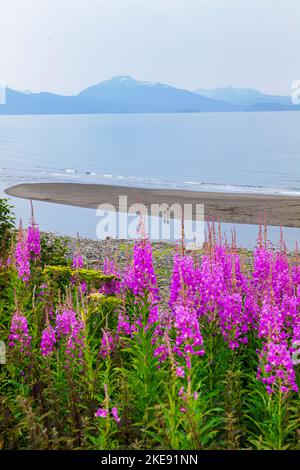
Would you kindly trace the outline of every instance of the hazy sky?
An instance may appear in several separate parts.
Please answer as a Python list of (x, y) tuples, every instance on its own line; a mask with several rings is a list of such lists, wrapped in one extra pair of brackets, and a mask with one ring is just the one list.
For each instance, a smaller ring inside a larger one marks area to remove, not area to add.
[(292, 80), (300, 79), (300, 0), (0, 0), (0, 79), (13, 88), (36, 91), (45, 90), (68, 93), (74, 93), (90, 85), (110, 78), (115, 75), (129, 74), (141, 80), (158, 81), (187, 89), (212, 88), (227, 85), (256, 88), (275, 93), (290, 93)]

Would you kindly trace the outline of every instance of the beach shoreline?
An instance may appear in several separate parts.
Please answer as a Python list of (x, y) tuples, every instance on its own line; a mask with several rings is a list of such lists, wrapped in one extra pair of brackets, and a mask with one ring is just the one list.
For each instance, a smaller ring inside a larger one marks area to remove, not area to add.
[(192, 204), (195, 217), (196, 204), (204, 204), (205, 220), (213, 220), (227, 223), (256, 224), (265, 223), (272, 226), (280, 226), (300, 228), (300, 197), (290, 196), (210, 192), (203, 192), (190, 190), (168, 189), (156, 189), (97, 184), (63, 183), (29, 183), (16, 185), (6, 189), (5, 193), (9, 196), (25, 199), (75, 206), (85, 208), (95, 209), (101, 204), (110, 204), (114, 206), (115, 210), (119, 210), (119, 196), (127, 196), (127, 207), (137, 203), (144, 204), (150, 212), (150, 204), (166, 204), (170, 206), (176, 203), (181, 205)]

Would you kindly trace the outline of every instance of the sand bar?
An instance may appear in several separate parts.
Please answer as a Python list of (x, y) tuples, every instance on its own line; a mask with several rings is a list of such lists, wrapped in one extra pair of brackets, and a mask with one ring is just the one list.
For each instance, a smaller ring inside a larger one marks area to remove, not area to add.
[(268, 225), (292, 227), (300, 227), (300, 197), (288, 196), (206, 192), (202, 192), (187, 190), (153, 189), (109, 185), (66, 183), (33, 183), (31, 184), (20, 184), (7, 189), (6, 193), (11, 196), (54, 203), (90, 208), (96, 208), (101, 204), (113, 204), (118, 211), (119, 203), (119, 195), (127, 196), (129, 205), (140, 203), (144, 203), (150, 212), (150, 204), (166, 204), (171, 205), (175, 203), (184, 204), (205, 204), (205, 220), (212, 219), (230, 223), (236, 223), (257, 224), (265, 220)]

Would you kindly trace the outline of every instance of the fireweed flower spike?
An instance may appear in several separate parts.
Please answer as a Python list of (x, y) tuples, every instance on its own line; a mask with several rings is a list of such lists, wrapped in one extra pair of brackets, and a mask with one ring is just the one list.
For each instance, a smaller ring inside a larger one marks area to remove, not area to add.
[(158, 290), (156, 277), (153, 265), (152, 254), (152, 245), (148, 240), (144, 239), (135, 242), (133, 249), (133, 260), (132, 265), (127, 266), (123, 278), (122, 289), (124, 292), (131, 291), (134, 295), (143, 299), (147, 295), (150, 302), (149, 321), (150, 324), (156, 322), (158, 318), (158, 308), (157, 304), (160, 299)]
[(10, 330), (9, 341), (9, 346), (14, 347), (19, 346), (19, 350), (23, 353), (28, 354), (31, 347), (31, 337), (29, 334), (28, 323), (26, 318), (22, 312), (16, 311), (12, 318)]
[(75, 269), (79, 269), (84, 267), (84, 263), (82, 255), (79, 252), (75, 252), (74, 257), (73, 255), (72, 268)]
[[(116, 294), (120, 294), (120, 281), (116, 279), (114, 279), (106, 283), (101, 287), (100, 292), (105, 294), (107, 295)], [(115, 260), (110, 261), (107, 257), (104, 259), (103, 266), (103, 273), (107, 275), (113, 275), (117, 277), (118, 278), (120, 278), (120, 273), (116, 264)]]
[(66, 354), (71, 358), (77, 358), (81, 359), (83, 355), (83, 350), (85, 345), (84, 328), (84, 324), (82, 320), (77, 318), (76, 312), (70, 307), (66, 306), (67, 307), (63, 307), (62, 312), (56, 316), (56, 326), (55, 330), (58, 338), (66, 337)]
[[(82, 255), (77, 251), (76, 251), (73, 257), (72, 266), (73, 269), (82, 269), (84, 266), (84, 261)], [(83, 282), (80, 283), (80, 286), (82, 294), (85, 294), (87, 291), (87, 283), (83, 281)], [(76, 279), (72, 279), (72, 283), (74, 284), (76, 283)]]
[(178, 367), (176, 370), (176, 376), (182, 378), (186, 377), (185, 376), (184, 368), (182, 367)]
[(190, 303), (194, 303), (195, 307), (198, 307), (199, 303), (199, 294), (198, 290), (201, 283), (201, 273), (198, 266), (194, 264), (194, 259), (190, 256), (181, 254), (177, 252), (174, 257), (173, 271), (171, 280), (170, 293), (169, 306), (171, 309), (175, 307), (175, 305), (184, 303), (188, 297)]
[(245, 312), (244, 313), (242, 302), (242, 298), (240, 294), (233, 294), (229, 295), (225, 295), (220, 301), (220, 309), (219, 313), (221, 330), (224, 338), (228, 343), (230, 349), (234, 349), (238, 348), (241, 343), (247, 343), (248, 341), (246, 334), (249, 329), (250, 320)]
[(114, 406), (111, 410), (111, 415), (112, 413), (113, 418), (117, 424), (120, 422), (120, 419), (118, 415), (118, 409), (115, 407)]
[(266, 386), (267, 392), (272, 393), (279, 389), (282, 393), (286, 393), (290, 391), (298, 391), (295, 372), (292, 360), (292, 352), (289, 348), (287, 342), (288, 338), (285, 329), (285, 314), (281, 311), (280, 306), (276, 305), (268, 298), (264, 303), (261, 314), (259, 326), (258, 334), (264, 341), (262, 349), (259, 355), (260, 363), (257, 376)]
[(38, 226), (35, 222), (33, 217), (32, 221), (30, 226), (28, 227), (27, 232), (27, 249), (31, 259), (35, 259), (40, 257), (41, 253), (40, 231)]
[(104, 408), (100, 408), (96, 411), (95, 415), (96, 417), (107, 418), (108, 414), (108, 410)]
[(56, 340), (55, 330), (49, 323), (46, 328), (43, 330), (42, 334), (41, 347), (40, 345), (41, 352), (43, 356), (47, 356), (51, 354), (53, 350)]
[(278, 342), (278, 343), (272, 341), (265, 344), (260, 354), (260, 366), (258, 370), (257, 378), (261, 380), (266, 385), (266, 389), (269, 394), (275, 392), (279, 389), (282, 393), (286, 393), (290, 391), (298, 392), (299, 390), (296, 381), (296, 377), (292, 362), (292, 358), (285, 341)]
[(73, 358), (78, 358), (81, 360), (83, 356), (83, 351), (85, 346), (84, 327), (84, 323), (81, 321), (77, 320), (76, 324), (73, 325), (71, 334), (69, 336), (67, 342), (66, 353)]
[[(176, 333), (175, 344), (173, 350), (178, 356), (184, 358), (188, 369), (191, 369), (191, 358), (193, 355), (198, 356), (204, 355), (203, 340), (200, 329), (198, 316), (195, 308), (187, 305), (176, 307), (173, 313), (175, 320), (174, 325)], [(182, 368), (179, 368), (179, 374), (182, 374)]]
[(28, 250), (28, 246), (25, 235), (22, 225), (22, 220), (20, 223), (18, 235), (18, 239), (15, 250), (15, 262), (18, 273), (18, 278), (25, 282), (28, 282), (31, 274), (30, 267), (30, 253)]
[(118, 315), (118, 322), (117, 329), (117, 333), (122, 335), (129, 336), (133, 333), (133, 327), (130, 322), (129, 316), (125, 313), (127, 312), (121, 310)]
[[(109, 410), (105, 408), (101, 407), (96, 411), (95, 415), (96, 417), (105, 418), (103, 419), (108, 418), (109, 414)], [(121, 421), (120, 420), (118, 413), (118, 410), (115, 406), (111, 409), (111, 413), (112, 417), (117, 424)]]
[(77, 322), (76, 313), (73, 309), (67, 306), (62, 308), (62, 312), (57, 315), (56, 318), (56, 331), (59, 337), (62, 335), (67, 336), (71, 333), (74, 326)]
[(103, 330), (103, 336), (101, 341), (101, 345), (99, 354), (102, 358), (106, 358), (106, 357), (111, 355), (113, 352), (115, 348), (115, 342), (113, 337), (110, 331), (107, 331)]

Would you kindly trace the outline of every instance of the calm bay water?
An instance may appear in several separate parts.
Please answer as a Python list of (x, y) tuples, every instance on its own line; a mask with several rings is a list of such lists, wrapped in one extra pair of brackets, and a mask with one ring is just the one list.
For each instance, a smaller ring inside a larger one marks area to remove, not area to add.
[[(99, 183), (149, 187), (182, 188), (193, 190), (241, 192), (300, 195), (300, 113), (295, 112), (256, 113), (148, 114), (116, 115), (31, 116), (0, 116), (0, 191), (11, 185), (24, 182), (66, 182)], [(48, 229), (71, 233), (77, 223), (77, 231), (95, 235), (95, 220), (87, 222), (80, 209), (72, 208), (73, 217), (64, 217), (61, 208), (56, 210), (60, 218), (52, 216), (54, 212), (53, 205), (40, 203), (35, 206), (39, 208), (40, 220), (45, 220)], [(24, 209), (24, 201), (14, 199), (18, 216)], [(300, 238), (298, 230), (294, 229), (292, 239)]]

